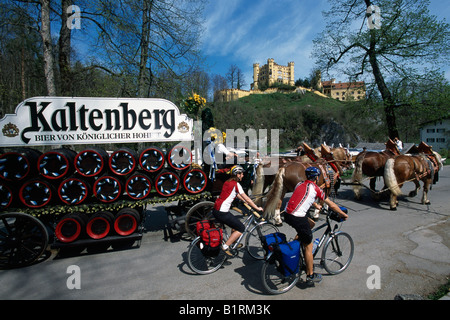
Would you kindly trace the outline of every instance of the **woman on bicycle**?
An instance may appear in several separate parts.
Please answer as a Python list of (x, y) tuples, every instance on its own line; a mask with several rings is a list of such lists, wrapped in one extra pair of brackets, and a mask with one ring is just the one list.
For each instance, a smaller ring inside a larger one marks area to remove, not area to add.
[(284, 217), (285, 222), (291, 226), (297, 231), (299, 240), (300, 240), (304, 249), (304, 253), (306, 266), (307, 281), (312, 282), (320, 282), (322, 276), (313, 272), (313, 255), (312, 251), (313, 247), (312, 238), (313, 238), (311, 228), (308, 219), (306, 215), (310, 207), (314, 205), (320, 210), (320, 205), (315, 204), (315, 200), (319, 199), (323, 201), (328, 205), (330, 209), (338, 213), (342, 218), (346, 220), (348, 216), (339, 208), (339, 206), (326, 197), (325, 193), (317, 185), (318, 179), (321, 173), (319, 169), (315, 167), (309, 167), (305, 169), (306, 181), (298, 183), (287, 205)]
[(244, 170), (240, 165), (236, 165), (231, 168), (231, 177), (224, 183), (221, 194), (215, 202), (213, 213), (214, 217), (219, 221), (230, 227), (234, 230), (222, 248), (227, 255), (231, 257), (233, 255), (229, 250), (229, 246), (237, 240), (245, 230), (245, 227), (243, 223), (229, 211), (233, 201), (236, 197), (241, 200), (244, 201), (257, 211), (263, 211), (263, 208), (257, 206), (245, 193), (239, 182), (242, 180), (244, 174)]

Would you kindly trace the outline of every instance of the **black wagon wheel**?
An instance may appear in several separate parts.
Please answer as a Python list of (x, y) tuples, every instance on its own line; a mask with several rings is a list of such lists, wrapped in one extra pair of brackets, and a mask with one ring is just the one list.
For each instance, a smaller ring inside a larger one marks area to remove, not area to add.
[(23, 213), (2, 213), (0, 216), (0, 269), (8, 269), (26, 266), (32, 264), (40, 258), (46, 249), (48, 244), (48, 233), (46, 228), (40, 220), (30, 215)]
[(210, 220), (214, 220), (212, 212), (214, 206), (214, 202), (209, 201), (205, 201), (198, 203), (191, 208), (190, 208), (186, 215), (185, 220), (185, 229), (191, 237), (195, 238), (197, 236), (196, 231), (196, 224), (200, 221), (206, 219)]

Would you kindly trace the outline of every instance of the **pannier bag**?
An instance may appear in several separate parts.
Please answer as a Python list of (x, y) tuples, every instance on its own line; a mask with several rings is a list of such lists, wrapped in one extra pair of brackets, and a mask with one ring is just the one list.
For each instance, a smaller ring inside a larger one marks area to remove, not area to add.
[(202, 253), (206, 255), (212, 256), (217, 255), (220, 251), (221, 244), (223, 239), (223, 230), (220, 228), (216, 228), (213, 223), (207, 220), (203, 220), (196, 223), (197, 234), (201, 237), (202, 241), (203, 249), (201, 246)]
[(278, 244), (285, 243), (286, 241), (286, 235), (282, 233), (278, 232), (274, 233), (268, 234), (262, 237), (262, 244), (264, 251), (265, 249), (266, 255), (269, 251), (269, 246), (271, 246), (273, 244)]
[(295, 274), (299, 272), (300, 247), (300, 242), (296, 240), (287, 243), (283, 243), (276, 246), (274, 250), (280, 263), (282, 269), (281, 272), (286, 276), (290, 276), (291, 274)]

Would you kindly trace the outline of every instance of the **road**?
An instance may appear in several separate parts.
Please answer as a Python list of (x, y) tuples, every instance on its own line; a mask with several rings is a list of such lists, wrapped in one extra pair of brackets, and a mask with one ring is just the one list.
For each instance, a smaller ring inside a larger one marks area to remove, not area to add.
[[(146, 232), (139, 247), (120, 251), (110, 251), (97, 254), (84, 254), (68, 257), (61, 257), (55, 253), (45, 261), (26, 268), (0, 271), (0, 299), (62, 299), (67, 300), (76, 299), (101, 300), (105, 299), (198, 300), (255, 300), (279, 299), (299, 300), (303, 299), (324, 300), (342, 299), (349, 300), (392, 300), (398, 294), (418, 294), (424, 296), (446, 282), (446, 277), (450, 275), (450, 227), (449, 223), (450, 205), (450, 167), (445, 167), (438, 182), (429, 193), (430, 205), (420, 205), (421, 192), (415, 198), (400, 197), (398, 211), (390, 211), (387, 200), (373, 201), (366, 191), (363, 201), (354, 202), (351, 188), (347, 185), (341, 188), (336, 202), (349, 208), (350, 217), (341, 229), (352, 235), (355, 243), (355, 256), (349, 268), (340, 275), (330, 276), (317, 265), (316, 271), (324, 274), (322, 282), (314, 287), (306, 288), (300, 284), (285, 294), (273, 297), (265, 295), (260, 280), (260, 271), (262, 262), (254, 260), (246, 254), (231, 260), (231, 264), (211, 275), (201, 276), (192, 273), (185, 262), (188, 240), (165, 241), (162, 228), (167, 218), (163, 207), (149, 207)], [(280, 228), (290, 237), (294, 236), (293, 229), (286, 225)], [(406, 193), (414, 187), (411, 182), (402, 188)], [(79, 275), (80, 282), (72, 281), (72, 275)], [(75, 283), (79, 284), (79, 288), (68, 288)], [(76, 266), (78, 271), (72, 271), (69, 266)]]

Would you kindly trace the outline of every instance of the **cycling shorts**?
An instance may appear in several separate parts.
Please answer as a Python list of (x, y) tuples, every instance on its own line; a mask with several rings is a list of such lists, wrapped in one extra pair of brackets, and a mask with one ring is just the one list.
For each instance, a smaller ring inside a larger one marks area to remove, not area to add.
[(236, 217), (230, 212), (224, 212), (213, 209), (213, 215), (218, 221), (223, 223), (228, 226), (242, 233), (245, 231), (245, 227), (243, 223)]
[(308, 219), (308, 217), (299, 217), (286, 213), (284, 215), (284, 220), (287, 224), (291, 226), (296, 230), (299, 237), (299, 240), (303, 243), (301, 244), (307, 245), (311, 243), (313, 238), (311, 228)]

